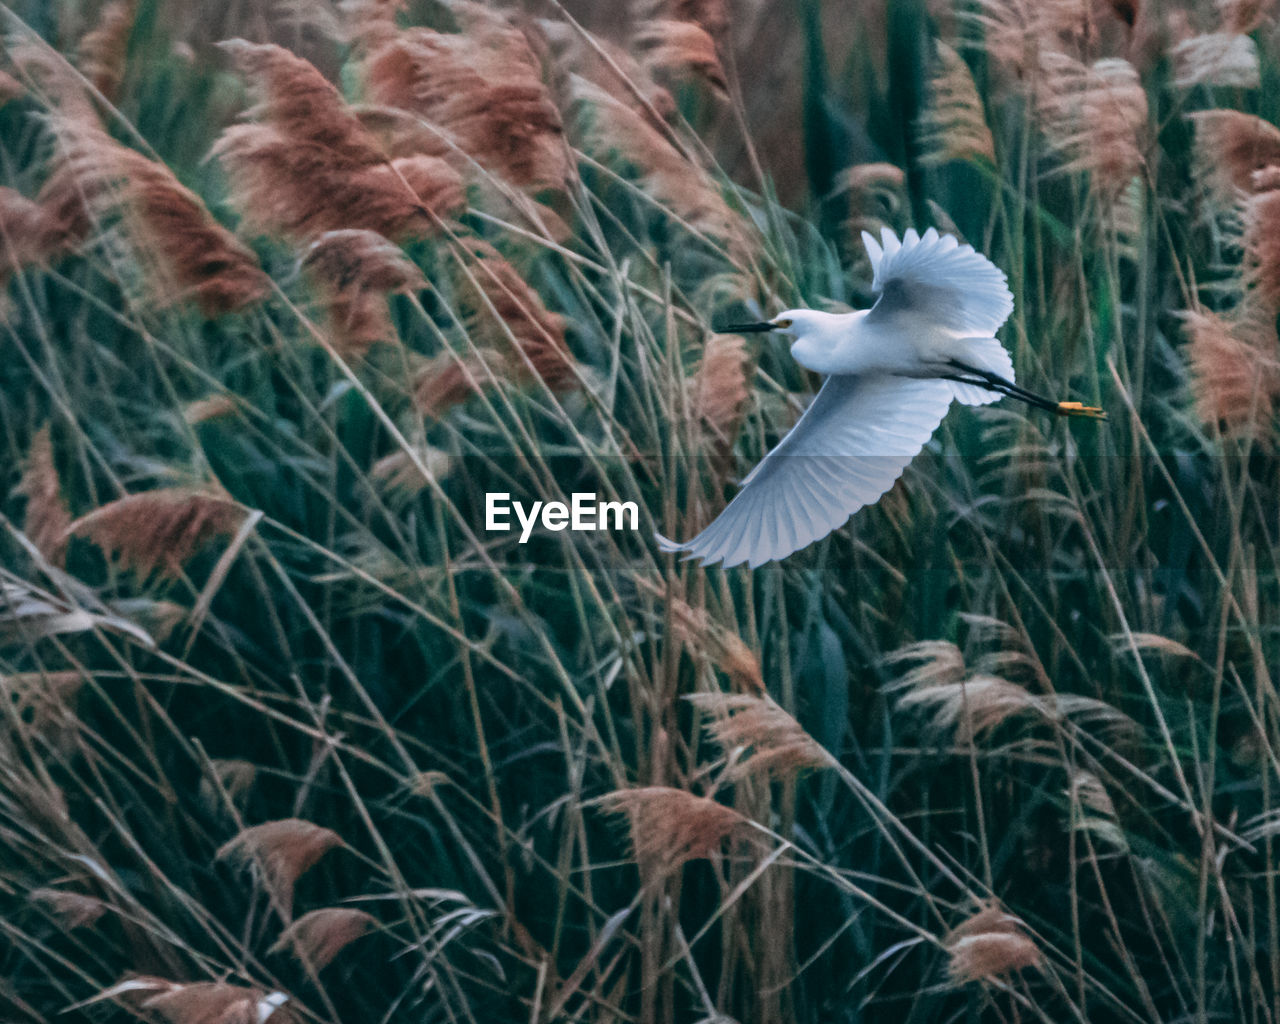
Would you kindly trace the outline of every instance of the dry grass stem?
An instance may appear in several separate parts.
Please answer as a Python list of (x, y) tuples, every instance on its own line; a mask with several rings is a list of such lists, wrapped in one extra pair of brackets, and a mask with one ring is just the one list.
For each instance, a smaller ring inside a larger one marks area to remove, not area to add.
[(639, 584), (643, 589), (667, 601), (670, 607), (674, 636), (682, 646), (697, 658), (720, 669), (742, 690), (752, 693), (763, 693), (765, 688), (758, 657), (740, 637), (736, 631), (713, 621), (705, 609), (692, 607), (682, 598), (675, 596), (668, 598), (663, 585), (640, 579)]

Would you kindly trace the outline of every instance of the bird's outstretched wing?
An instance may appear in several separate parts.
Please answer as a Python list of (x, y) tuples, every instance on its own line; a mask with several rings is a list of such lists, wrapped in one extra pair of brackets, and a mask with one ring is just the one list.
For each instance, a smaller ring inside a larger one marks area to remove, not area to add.
[(867, 323), (885, 322), (895, 319), (923, 319), (936, 326), (969, 335), (993, 335), (1013, 311), (1013, 299), (1004, 273), (969, 245), (961, 245), (953, 235), (941, 235), (932, 227), (921, 236), (913, 229), (906, 230), (901, 243), (895, 233), (885, 227), (879, 243), (868, 231), (861, 234), (873, 269), (873, 293), (879, 297), (868, 314)]
[(881, 498), (926, 443), (946, 413), (953, 396), (948, 381), (885, 376), (836, 376), (829, 377), (798, 423), (744, 480), (742, 489), (706, 530), (685, 544), (657, 537), (664, 551), (680, 551), (709, 565), (722, 561), (727, 568), (747, 561), (752, 568), (788, 555), (839, 528), (855, 511)]

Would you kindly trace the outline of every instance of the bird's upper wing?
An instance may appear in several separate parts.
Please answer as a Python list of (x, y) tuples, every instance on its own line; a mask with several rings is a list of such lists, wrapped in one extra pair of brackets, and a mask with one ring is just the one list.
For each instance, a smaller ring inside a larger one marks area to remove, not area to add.
[(659, 544), (665, 551), (681, 551), (710, 565), (722, 561), (726, 567), (748, 562), (752, 567), (784, 557), (837, 529), (856, 511), (882, 496), (926, 443), (946, 413), (953, 396), (948, 381), (897, 377), (837, 375), (829, 377), (798, 423), (744, 480), (742, 489), (704, 532), (682, 544), (658, 537)]
[(884, 228), (879, 242), (865, 230), (861, 235), (873, 268), (873, 292), (879, 297), (868, 315), (868, 324), (903, 317), (927, 319), (938, 326), (971, 335), (993, 335), (1013, 311), (1013, 299), (1004, 273), (969, 245), (961, 245), (953, 235), (941, 235), (932, 227), (921, 236), (913, 230), (906, 231), (901, 242), (891, 230)]

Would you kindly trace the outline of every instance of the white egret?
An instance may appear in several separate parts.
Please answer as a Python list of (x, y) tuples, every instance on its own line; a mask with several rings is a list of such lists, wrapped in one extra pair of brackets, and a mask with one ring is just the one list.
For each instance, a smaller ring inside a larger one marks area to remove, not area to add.
[(821, 390), (791, 431), (744, 479), (740, 492), (704, 531), (682, 544), (657, 536), (661, 549), (729, 567), (746, 562), (752, 567), (787, 556), (830, 533), (860, 509), (882, 497), (930, 438), (955, 399), (966, 405), (988, 404), (1006, 395), (1060, 415), (1106, 418), (1102, 410), (1075, 402), (1055, 402), (1016, 385), (1011, 357), (994, 335), (1014, 309), (1006, 275), (973, 248), (931, 228), (922, 235), (908, 229), (901, 240), (886, 227), (878, 243), (870, 233), (861, 234), (873, 269), (872, 291), (878, 297), (870, 309), (841, 314), (804, 309), (787, 310), (771, 321), (725, 328), (724, 333), (777, 331), (792, 338), (791, 354), (803, 367), (828, 376)]

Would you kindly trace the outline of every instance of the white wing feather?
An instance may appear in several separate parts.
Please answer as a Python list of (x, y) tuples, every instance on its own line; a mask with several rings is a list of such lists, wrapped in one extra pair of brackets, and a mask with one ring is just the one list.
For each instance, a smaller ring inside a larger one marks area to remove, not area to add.
[(680, 551), (707, 564), (722, 562), (727, 567), (747, 562), (752, 568), (787, 555), (829, 534), (858, 510), (882, 497), (929, 439), (947, 411), (953, 395), (949, 382), (888, 376), (837, 376), (829, 377), (798, 423), (744, 480), (743, 487), (715, 521), (691, 541), (679, 544), (658, 536), (659, 546), (666, 551)]
[(936, 326), (970, 335), (993, 335), (1011, 314), (1014, 301), (1003, 272), (969, 245), (961, 245), (953, 235), (939, 235), (935, 228), (928, 229), (922, 236), (912, 229), (906, 231), (901, 242), (893, 231), (884, 228), (879, 243), (867, 232), (861, 233), (873, 270), (872, 292), (880, 297), (868, 316), (877, 319), (908, 316), (927, 320)]

